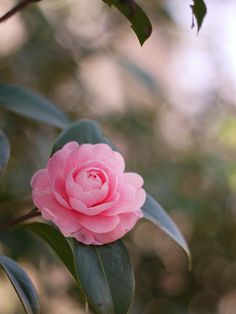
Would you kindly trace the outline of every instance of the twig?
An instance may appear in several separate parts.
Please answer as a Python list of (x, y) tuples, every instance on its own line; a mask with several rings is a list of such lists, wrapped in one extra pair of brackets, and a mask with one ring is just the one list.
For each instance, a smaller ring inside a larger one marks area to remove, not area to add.
[(18, 224), (25, 221), (26, 220), (36, 217), (40, 216), (42, 214), (38, 211), (39, 210), (35, 208), (30, 212), (29, 213), (24, 215), (10, 220), (4, 223), (0, 223), (0, 229), (6, 229), (10, 227)]
[(33, 3), (39, 2), (43, 0), (23, 0), (19, 3), (9, 11), (6, 13), (1, 17), (0, 18), (0, 23), (5, 21), (7, 20), (14, 15), (25, 8), (27, 6)]

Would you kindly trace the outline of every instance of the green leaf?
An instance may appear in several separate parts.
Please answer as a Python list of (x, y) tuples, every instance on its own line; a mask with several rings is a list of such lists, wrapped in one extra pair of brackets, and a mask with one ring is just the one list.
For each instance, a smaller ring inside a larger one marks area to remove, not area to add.
[(80, 120), (80, 122), (76, 122), (72, 124), (62, 132), (56, 140), (54, 145), (53, 147), (52, 154), (63, 147), (64, 145), (70, 141), (76, 141), (80, 144), (89, 143), (93, 144), (100, 143), (105, 143), (109, 145), (113, 150), (117, 150), (117, 149), (103, 134), (98, 124), (90, 120)]
[(202, 25), (204, 19), (207, 13), (207, 8), (204, 1), (202, 0), (193, 0), (194, 4), (190, 6), (192, 10), (193, 18), (192, 27), (194, 27), (194, 18), (196, 18), (198, 33)]
[(34, 223), (26, 224), (19, 226), (25, 229), (29, 230), (33, 232), (43, 239), (52, 249), (57, 255), (67, 268), (75, 279), (77, 282), (77, 276), (75, 267), (74, 262), (74, 258), (72, 250), (68, 242), (64, 236), (54, 227), (48, 224), (36, 222)]
[(134, 288), (134, 277), (133, 270), (128, 253), (123, 243), (119, 241), (107, 245), (99, 246), (92, 246), (84, 245), (73, 239), (73, 250), (70, 246), (67, 239), (53, 226), (39, 222), (21, 225), (21, 227), (33, 232), (42, 238), (53, 250), (68, 269), (78, 284), (86, 298), (96, 312), (100, 314), (126, 314), (129, 308), (133, 298)]
[(44, 98), (24, 88), (18, 86), (10, 85), (0, 85), (0, 106), (25, 117), (33, 119), (38, 121), (45, 122), (49, 124), (60, 128), (64, 128), (69, 122), (68, 117), (60, 109), (50, 102)]
[(134, 0), (103, 0), (103, 2), (104, 2), (110, 6), (114, 5), (131, 23), (131, 26), (136, 34), (138, 38), (141, 45), (143, 45), (145, 41), (149, 38), (152, 32), (152, 27), (151, 23), (149, 19), (143, 10), (136, 4)]
[(131, 262), (126, 248), (121, 240), (120, 240), (110, 244), (99, 246), (90, 246), (74, 241), (74, 250), (77, 272), (80, 279), (81, 285), (91, 306), (96, 313), (101, 314), (127, 314), (133, 299), (134, 289), (134, 274)]
[(38, 298), (37, 293), (31, 281), (23, 269), (13, 260), (5, 256), (1, 255), (0, 256), (0, 265), (8, 277), (12, 284), (27, 314), (38, 314), (40, 313), (39, 308), (39, 302)]
[(189, 266), (191, 269), (191, 257), (189, 249), (187, 244), (185, 240), (180, 231), (171, 218), (167, 213), (157, 202), (154, 198), (147, 194), (146, 200), (142, 208), (143, 212), (145, 218), (150, 221), (157, 225), (159, 227), (177, 243), (184, 251), (187, 255), (189, 262)]
[(3, 169), (4, 169), (8, 162), (10, 155), (10, 145), (8, 140), (5, 134), (0, 130), (0, 173), (1, 173)]

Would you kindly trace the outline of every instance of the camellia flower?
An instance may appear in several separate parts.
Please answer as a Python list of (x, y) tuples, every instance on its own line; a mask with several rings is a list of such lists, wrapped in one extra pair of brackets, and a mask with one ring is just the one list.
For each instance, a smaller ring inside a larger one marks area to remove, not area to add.
[(84, 144), (80, 145), (74, 141), (66, 144), (62, 149), (57, 151), (48, 161), (47, 168), (39, 171), (34, 175), (31, 181), (33, 201), (35, 205), (41, 212), (44, 218), (51, 221), (60, 229), (64, 236), (69, 237), (73, 237), (79, 241), (89, 245), (90, 244), (100, 245), (112, 242), (124, 236), (128, 231), (132, 229), (138, 220), (143, 217), (141, 208), (145, 201), (146, 193), (142, 188), (143, 184), (143, 180), (141, 176), (135, 173), (128, 172), (124, 172), (125, 166), (124, 160), (120, 153), (114, 151), (106, 144)]

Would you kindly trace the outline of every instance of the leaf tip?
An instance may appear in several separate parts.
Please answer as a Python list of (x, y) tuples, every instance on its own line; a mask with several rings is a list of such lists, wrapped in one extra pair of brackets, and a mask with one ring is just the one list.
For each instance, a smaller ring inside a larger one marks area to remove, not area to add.
[(194, 28), (195, 25), (194, 20), (196, 20), (197, 26), (197, 36), (202, 26), (203, 21), (207, 13), (207, 8), (205, 3), (204, 0), (193, 0), (193, 3), (190, 7), (192, 11), (192, 21), (191, 28)]

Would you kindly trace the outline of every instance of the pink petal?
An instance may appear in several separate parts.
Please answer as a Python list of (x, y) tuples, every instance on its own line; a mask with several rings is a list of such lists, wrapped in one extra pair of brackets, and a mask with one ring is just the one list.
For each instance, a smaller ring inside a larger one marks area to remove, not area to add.
[(62, 206), (66, 208), (70, 208), (70, 206), (68, 202), (68, 197), (65, 188), (65, 184), (63, 180), (61, 178), (57, 177), (56, 177), (54, 182), (53, 185), (52, 190), (54, 195), (56, 199)]
[(71, 208), (78, 212), (79, 213), (84, 214), (88, 216), (94, 216), (99, 214), (102, 213), (108, 209), (113, 207), (114, 203), (115, 205), (118, 199), (119, 199), (119, 195), (117, 193), (116, 199), (115, 197), (114, 201), (107, 203), (103, 203), (99, 205), (92, 207), (87, 207), (84, 203), (77, 199), (72, 197), (69, 198), (69, 202), (71, 206)]
[(142, 217), (143, 219), (144, 215), (141, 209), (137, 209), (139, 210), (135, 210), (134, 212), (140, 220)]
[(123, 158), (121, 154), (112, 150), (109, 145), (101, 143), (93, 145), (93, 149), (96, 161), (97, 160), (102, 161), (105, 165), (113, 170), (120, 172), (124, 172), (125, 167), (125, 163)]
[(64, 207), (59, 204), (52, 194), (42, 194), (42, 192), (39, 192), (33, 191), (32, 195), (33, 197), (33, 201), (36, 207), (41, 211), (42, 215), (45, 219), (50, 220), (58, 227), (65, 236), (68, 236), (71, 232), (75, 232), (80, 228), (79, 217), (78, 213), (72, 211), (64, 208)]
[(140, 209), (143, 205), (145, 203), (146, 197), (146, 193), (144, 189), (141, 188), (136, 191), (136, 192), (134, 204), (132, 206), (133, 210)]
[(108, 183), (106, 183), (102, 186), (101, 190), (93, 190), (89, 192), (84, 192), (80, 185), (74, 182), (73, 176), (71, 172), (67, 175), (66, 182), (66, 192), (68, 196), (74, 199), (77, 199), (83, 202), (86, 206), (90, 207), (94, 205), (103, 201), (107, 195), (108, 191)]
[(64, 178), (64, 170), (66, 163), (67, 165), (67, 160), (70, 154), (72, 154), (70, 151), (65, 149), (64, 151), (63, 149), (58, 151), (49, 159), (47, 167), (49, 176), (51, 182), (53, 182), (56, 176), (61, 177), (59, 178)]
[(116, 205), (119, 200), (120, 195), (118, 194), (120, 193), (116, 193), (114, 196), (113, 200), (108, 202), (104, 202), (98, 205), (94, 206), (88, 208), (88, 212), (85, 214), (90, 215), (94, 215), (94, 212), (99, 213), (106, 213), (104, 212), (112, 208)]
[(124, 172), (125, 168), (125, 164), (123, 156), (118, 152), (113, 152), (113, 156), (112, 157), (116, 162), (118, 169), (122, 172)]
[(98, 234), (95, 235), (97, 242), (96, 244), (99, 245), (99, 242), (103, 244), (109, 243), (117, 240), (121, 238), (129, 231), (134, 227), (137, 222), (139, 218), (136, 214), (132, 213), (126, 213), (128, 214), (123, 214), (119, 215), (120, 219), (120, 221), (116, 228), (110, 232), (106, 233)]
[[(123, 177), (123, 174), (119, 174), (114, 171), (111, 169), (107, 168), (105, 164), (101, 162), (93, 160), (83, 164), (83, 167), (77, 169), (77, 170), (82, 171), (85, 169), (94, 168), (100, 169), (104, 174), (107, 178), (109, 189), (106, 199), (106, 201), (108, 201), (112, 200), (113, 196), (117, 189), (118, 182), (120, 182)], [(74, 168), (74, 172), (75, 170), (76, 168)]]
[(81, 215), (80, 218), (80, 224), (87, 229), (93, 232), (98, 233), (110, 232), (112, 230), (118, 225), (120, 220), (118, 216), (111, 216), (111, 217), (99, 215), (97, 216), (93, 216)]
[(138, 189), (138, 188), (142, 187), (144, 183), (143, 179), (139, 174), (130, 172), (126, 172), (125, 174), (124, 172), (124, 182), (130, 183), (132, 185), (136, 188)]
[(104, 211), (104, 215), (111, 216), (115, 215), (128, 211), (133, 208), (134, 207), (132, 207), (135, 201), (135, 196), (136, 192), (134, 187), (131, 185), (127, 183), (124, 183), (119, 185), (118, 190), (117, 190), (120, 195), (119, 199), (114, 206), (105, 212)]
[(31, 180), (31, 185), (33, 190), (47, 191), (51, 191), (50, 185), (49, 182), (48, 172), (47, 169), (43, 169), (36, 172), (33, 176)]
[(123, 173), (124, 171), (125, 166), (123, 158), (118, 152), (113, 152), (112, 156), (111, 157), (105, 156), (101, 158), (100, 157), (100, 161), (106, 165), (106, 167), (118, 173)]
[(113, 200), (115, 193), (116, 195), (118, 184), (120, 181), (122, 177), (116, 173), (111, 170), (112, 169), (107, 169), (108, 181), (109, 190), (107, 194), (106, 201), (107, 202)]
[(70, 197), (69, 198), (69, 202), (71, 206), (71, 208), (80, 213), (86, 213), (87, 211), (87, 207), (83, 202), (76, 198)]
[(109, 157), (110, 156), (112, 155), (112, 150), (110, 146), (106, 144), (102, 143), (98, 143), (98, 144), (93, 145), (93, 149), (94, 155), (96, 160), (99, 160), (104, 157), (104, 155)]
[(87, 179), (87, 175), (86, 171), (80, 171), (75, 180), (77, 185), (78, 184), (81, 187), (83, 191), (89, 191), (93, 189), (93, 187), (91, 183)]
[(63, 146), (62, 150), (66, 150), (71, 152), (76, 150), (77, 148), (78, 150), (79, 145), (76, 141), (72, 141), (67, 143)]
[(81, 229), (73, 234), (72, 235), (75, 239), (87, 245), (97, 244), (95, 239), (94, 237), (94, 233), (90, 231), (85, 228), (81, 227)]
[(79, 185), (74, 182), (73, 173), (76, 169), (71, 169), (71, 170), (67, 175), (65, 179), (65, 186), (66, 192), (68, 196), (73, 196), (71, 197), (77, 198), (79, 199), (81, 194), (83, 191), (83, 189)]
[(66, 173), (72, 169), (73, 168), (79, 169), (80, 168), (86, 163), (94, 159), (94, 155), (92, 149), (93, 144), (81, 144), (78, 149), (71, 153), (70, 157), (67, 162), (65, 169)]
[(97, 205), (95, 204), (101, 203), (106, 196), (107, 193), (106, 192), (107, 189), (103, 189), (105, 190), (93, 190), (89, 192), (82, 192), (80, 196), (80, 200), (84, 203), (85, 203), (87, 207), (92, 207)]

